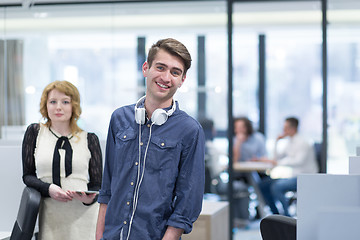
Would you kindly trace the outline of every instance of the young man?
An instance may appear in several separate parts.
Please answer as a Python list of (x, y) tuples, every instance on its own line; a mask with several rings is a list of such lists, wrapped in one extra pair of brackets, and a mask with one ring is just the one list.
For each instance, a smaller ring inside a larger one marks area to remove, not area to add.
[(183, 44), (174, 39), (162, 39), (152, 46), (149, 52), (147, 61), (143, 65), (142, 70), (147, 83), (146, 94), (135, 104), (119, 108), (112, 114), (108, 133), (105, 164), (103, 180), (98, 199), (100, 206), (96, 235), (96, 239), (113, 240), (117, 239), (152, 240), (160, 239), (167, 240), (180, 238), (183, 233), (189, 233), (192, 229), (192, 224), (200, 214), (204, 189), (204, 133), (199, 123), (184, 112), (180, 110), (177, 102), (173, 100), (173, 96), (185, 80), (187, 71), (191, 64), (191, 56)]

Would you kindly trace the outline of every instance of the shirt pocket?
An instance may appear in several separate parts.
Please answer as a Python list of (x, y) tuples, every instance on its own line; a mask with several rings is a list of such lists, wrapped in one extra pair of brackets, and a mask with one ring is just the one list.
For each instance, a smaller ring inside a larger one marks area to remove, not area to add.
[(123, 171), (124, 167), (127, 169), (131, 167), (132, 163), (131, 159), (135, 156), (136, 152), (136, 150), (133, 146), (136, 141), (137, 135), (133, 128), (128, 128), (121, 131), (120, 131), (116, 134), (115, 157), (116, 157), (115, 162), (115, 169), (116, 169), (115, 173), (116, 175), (120, 174), (121, 171)]
[(166, 139), (155, 136), (151, 138), (152, 149), (151, 150), (154, 155), (146, 163), (147, 166), (150, 171), (154, 171), (156, 172), (160, 171), (160, 173), (167, 172), (171, 171), (174, 168), (176, 168), (178, 161), (179, 157), (177, 153), (177, 141), (173, 140)]

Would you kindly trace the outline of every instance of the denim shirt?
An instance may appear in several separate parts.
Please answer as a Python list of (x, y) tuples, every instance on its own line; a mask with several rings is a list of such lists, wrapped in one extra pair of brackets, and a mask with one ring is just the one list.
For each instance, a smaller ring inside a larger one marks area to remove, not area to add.
[(266, 148), (265, 138), (263, 134), (259, 132), (254, 132), (253, 134), (248, 137), (246, 141), (242, 143), (241, 150), (241, 155), (239, 160), (238, 158), (238, 162), (249, 161), (253, 158), (257, 158), (266, 157), (267, 153)]
[[(105, 228), (102, 239), (109, 240), (126, 239), (128, 233), (134, 206), (134, 198), (135, 188), (140, 184), (138, 202), (131, 226), (129, 239), (154, 240), (162, 238), (168, 226), (184, 229), (184, 233), (189, 233), (192, 229), (192, 224), (198, 217), (201, 211), (204, 188), (204, 147), (205, 141), (203, 131), (199, 123), (177, 107), (175, 111), (162, 126), (154, 125), (149, 119), (141, 128), (141, 143), (139, 143), (139, 124), (135, 123), (134, 113), (134, 105), (129, 105), (115, 110), (110, 121), (106, 149), (105, 165), (102, 185), (97, 202), (107, 204), (107, 209), (105, 219)], [(141, 182), (141, 177), (144, 164), (144, 156), (147, 145), (147, 149), (144, 174)], [(141, 156), (139, 162), (139, 145), (141, 149)]]

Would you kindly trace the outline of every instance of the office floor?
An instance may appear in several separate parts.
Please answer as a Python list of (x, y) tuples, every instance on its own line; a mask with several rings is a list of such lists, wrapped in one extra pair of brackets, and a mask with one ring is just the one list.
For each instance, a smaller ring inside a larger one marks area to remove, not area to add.
[(262, 240), (261, 234), (260, 233), (260, 229), (259, 227), (260, 221), (254, 221), (250, 223), (246, 228), (236, 229), (234, 231), (233, 239), (236, 240)]

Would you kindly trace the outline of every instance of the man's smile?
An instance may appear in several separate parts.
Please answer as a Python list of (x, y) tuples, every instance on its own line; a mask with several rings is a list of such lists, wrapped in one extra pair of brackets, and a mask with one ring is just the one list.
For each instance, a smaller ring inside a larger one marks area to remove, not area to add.
[(155, 83), (162, 88), (166, 89), (170, 88), (170, 87), (162, 84), (158, 82)]

